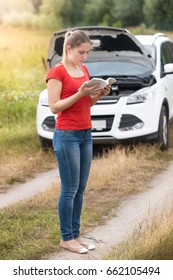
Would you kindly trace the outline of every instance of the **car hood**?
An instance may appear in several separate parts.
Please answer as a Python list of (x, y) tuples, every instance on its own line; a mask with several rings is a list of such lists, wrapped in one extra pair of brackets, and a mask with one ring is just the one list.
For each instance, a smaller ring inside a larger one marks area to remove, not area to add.
[[(109, 61), (115, 60), (134, 61), (138, 63), (143, 65), (147, 65), (152, 72), (155, 68), (155, 65), (150, 53), (146, 49), (137, 39), (134, 35), (131, 34), (128, 30), (119, 28), (109, 27), (89, 26), (87, 27), (77, 27), (69, 30), (75, 30), (79, 29), (85, 31), (90, 38), (92, 42), (92, 48), (88, 56), (87, 61)], [(52, 34), (49, 45), (47, 63), (49, 68), (53, 66), (62, 59), (62, 55), (64, 39), (65, 34), (69, 29), (56, 32)]]

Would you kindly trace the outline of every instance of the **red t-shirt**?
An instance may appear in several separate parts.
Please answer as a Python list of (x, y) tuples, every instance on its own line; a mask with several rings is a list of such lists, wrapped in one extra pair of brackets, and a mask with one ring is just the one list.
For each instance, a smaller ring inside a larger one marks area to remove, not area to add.
[[(59, 112), (56, 119), (56, 123), (55, 127), (59, 129), (70, 130), (80, 130), (87, 129), (91, 128), (90, 105), (90, 96), (85, 96), (80, 99), (74, 104), (70, 107), (61, 112)], [(46, 78), (46, 83), (50, 78), (55, 78), (62, 82), (62, 86), (61, 99), (64, 99), (76, 93), (82, 84), (86, 81), (88, 81), (90, 76), (88, 71), (85, 65), (82, 65), (82, 67), (84, 74), (82, 77), (71, 77), (66, 70), (63, 64), (59, 62), (59, 64), (51, 68), (48, 72)]]

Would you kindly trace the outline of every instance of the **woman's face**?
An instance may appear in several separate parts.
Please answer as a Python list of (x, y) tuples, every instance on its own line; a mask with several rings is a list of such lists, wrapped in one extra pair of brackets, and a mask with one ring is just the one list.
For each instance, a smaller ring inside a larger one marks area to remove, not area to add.
[(79, 66), (82, 65), (87, 58), (89, 52), (91, 47), (90, 43), (83, 43), (77, 47), (73, 48), (70, 48), (72, 47), (68, 45), (67, 48), (67, 57), (69, 62), (71, 62), (71, 63)]

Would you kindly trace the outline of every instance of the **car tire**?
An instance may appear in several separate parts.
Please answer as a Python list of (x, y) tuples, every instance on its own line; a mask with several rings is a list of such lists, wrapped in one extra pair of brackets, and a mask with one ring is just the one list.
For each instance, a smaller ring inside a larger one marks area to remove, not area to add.
[(160, 117), (159, 121), (158, 134), (157, 142), (160, 148), (160, 150), (164, 151), (168, 149), (169, 145), (169, 139), (168, 135), (169, 130), (168, 125), (168, 114), (167, 110), (165, 106), (163, 106), (161, 110)]
[(52, 147), (52, 140), (46, 139), (40, 136), (39, 137), (41, 148), (43, 151), (47, 151), (51, 149)]

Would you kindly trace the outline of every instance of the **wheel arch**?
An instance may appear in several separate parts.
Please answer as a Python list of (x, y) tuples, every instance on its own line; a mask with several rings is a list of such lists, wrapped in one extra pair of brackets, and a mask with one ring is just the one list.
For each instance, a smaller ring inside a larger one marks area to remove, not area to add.
[[(169, 121), (169, 107), (168, 100), (165, 98), (162, 103), (161, 109), (162, 109), (163, 106), (166, 108), (168, 121)], [(161, 110), (160, 110), (160, 111), (161, 111)]]
[[(169, 145), (169, 105), (167, 99), (165, 98), (160, 109), (160, 114), (158, 126), (158, 134), (157, 141), (155, 141), (159, 144), (160, 150), (164, 151), (168, 149)], [(165, 114), (166, 120), (167, 118), (166, 125), (165, 127), (164, 119), (163, 119)]]

